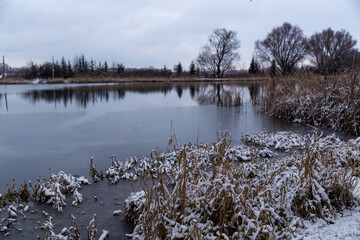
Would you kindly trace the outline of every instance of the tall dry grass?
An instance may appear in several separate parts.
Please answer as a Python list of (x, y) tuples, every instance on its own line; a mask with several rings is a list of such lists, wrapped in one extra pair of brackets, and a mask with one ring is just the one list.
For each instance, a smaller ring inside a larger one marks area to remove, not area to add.
[(360, 85), (358, 72), (340, 75), (323, 77), (319, 75), (307, 74), (296, 76), (269, 78), (264, 82), (263, 111), (268, 114), (277, 118), (292, 120), (302, 121), (309, 124), (330, 127), (336, 130), (339, 130), (358, 135), (360, 134)]
[[(277, 161), (261, 160), (254, 156), (250, 162), (235, 163), (236, 159), (230, 154), (232, 148), (229, 144), (229, 136), (223, 135), (219, 141), (199, 148), (201, 153), (204, 149), (209, 153), (200, 155), (194, 148), (185, 147), (176, 150), (176, 154), (170, 154), (171, 158), (175, 158), (172, 167), (173, 171), (165, 176), (162, 170), (165, 166), (160, 163), (166, 162), (166, 157), (162, 158), (155, 156), (153, 160), (159, 164), (156, 172), (152, 170), (150, 175), (144, 174), (143, 191), (132, 193), (125, 203), (125, 218), (135, 224), (134, 234), (128, 235), (134, 239), (289, 239), (296, 236), (297, 228), (302, 226), (302, 220), (321, 218), (331, 223), (335, 215), (345, 209), (351, 209), (359, 204), (353, 194), (354, 182), (359, 172), (359, 157), (356, 153), (360, 146), (359, 141), (343, 142), (332, 135), (324, 138), (318, 138), (316, 132), (313, 137), (309, 139), (309, 144), (304, 145), (299, 153), (294, 152)], [(169, 182), (165, 181), (166, 177), (170, 178)]]

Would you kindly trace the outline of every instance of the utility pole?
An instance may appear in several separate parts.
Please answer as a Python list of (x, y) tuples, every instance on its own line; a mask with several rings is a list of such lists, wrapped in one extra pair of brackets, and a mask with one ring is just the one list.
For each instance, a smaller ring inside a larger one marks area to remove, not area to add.
[(52, 57), (52, 79), (54, 79), (54, 57)]

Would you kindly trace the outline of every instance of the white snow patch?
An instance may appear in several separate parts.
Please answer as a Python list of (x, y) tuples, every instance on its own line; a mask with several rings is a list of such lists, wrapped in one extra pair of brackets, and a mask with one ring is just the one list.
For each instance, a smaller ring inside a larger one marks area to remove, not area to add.
[(351, 240), (360, 239), (360, 212), (358, 208), (357, 210), (353, 211), (346, 210), (341, 217), (339, 214), (333, 225), (325, 222), (321, 219), (319, 219), (313, 223), (309, 221), (303, 221), (306, 228), (305, 230), (301, 229), (295, 239), (302, 240), (315, 240), (319, 239), (324, 240), (340, 239), (347, 240)]
[(39, 78), (35, 79), (32, 81), (33, 84), (37, 84), (41, 81), (38, 79)]
[(99, 240), (103, 240), (106, 239), (107, 236), (108, 238), (109, 232), (110, 231), (103, 230), (103, 231), (100, 237), (99, 236)]
[(113, 210), (113, 215), (117, 216), (122, 214), (122, 211), (120, 210), (115, 210), (114, 212)]

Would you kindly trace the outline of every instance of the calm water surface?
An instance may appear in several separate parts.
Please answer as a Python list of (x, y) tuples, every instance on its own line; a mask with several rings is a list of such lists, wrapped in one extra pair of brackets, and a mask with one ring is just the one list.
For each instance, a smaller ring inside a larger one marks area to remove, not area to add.
[[(139, 84), (93, 84), (71, 85), (64, 84), (54, 85), (0, 85), (0, 191), (4, 191), (14, 177), (18, 183), (27, 180), (34, 180), (38, 177), (48, 177), (50, 171), (56, 173), (60, 170), (77, 175), (87, 175), (89, 170), (89, 159), (94, 156), (97, 168), (104, 169), (111, 165), (110, 155), (116, 155), (118, 159), (125, 159), (129, 154), (137, 156), (142, 155), (148, 156), (152, 150), (166, 151), (167, 143), (171, 133), (171, 122), (174, 127), (178, 143), (196, 142), (198, 137), (200, 143), (215, 141), (218, 131), (228, 130), (235, 144), (241, 142), (241, 133), (246, 132), (289, 130), (297, 132), (311, 132), (309, 128), (270, 118), (256, 112), (254, 105), (261, 91), (257, 85), (247, 85), (204, 83), (192, 84), (143, 83)], [(243, 105), (228, 107), (239, 102), (239, 96)]]

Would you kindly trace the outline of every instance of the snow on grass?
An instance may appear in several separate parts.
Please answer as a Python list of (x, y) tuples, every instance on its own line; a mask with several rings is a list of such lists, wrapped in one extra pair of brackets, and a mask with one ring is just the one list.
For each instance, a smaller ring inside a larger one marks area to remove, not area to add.
[(140, 192), (135, 192), (131, 193), (129, 197), (126, 199), (124, 203), (126, 211), (125, 219), (129, 222), (133, 222), (135, 220), (135, 216), (138, 216), (141, 211), (142, 213), (145, 203), (146, 195), (145, 191), (138, 191)]
[(109, 235), (109, 231), (103, 230), (101, 236), (100, 235), (99, 240), (103, 240), (107, 238)]
[(360, 181), (358, 178), (356, 182), (355, 184), (356, 184), (353, 191), (354, 196), (358, 198), (359, 200), (360, 198)]
[(359, 209), (352, 211), (345, 211), (341, 214), (338, 214), (333, 224), (329, 224), (324, 221), (321, 218), (314, 222), (308, 221), (304, 221), (305, 229), (299, 230), (298, 235), (293, 239), (302, 240), (331, 240), (335, 239), (344, 240), (355, 240), (360, 239), (360, 213)]
[[(27, 184), (28, 183), (20, 184), (19, 189), (15, 189), (15, 179), (12, 184), (8, 189), (6, 193), (0, 196), (0, 206), (5, 206), (9, 203), (20, 202), (28, 202), (31, 198), (38, 202), (47, 203), (53, 205), (53, 208), (58, 211), (62, 211), (62, 207), (66, 205), (65, 202), (67, 193), (73, 193), (74, 199), (73, 205), (80, 204), (83, 200), (82, 196), (78, 190), (80, 189), (82, 184), (89, 184), (89, 181), (82, 176), (80, 177), (75, 177), (70, 174), (65, 174), (62, 170), (57, 174), (52, 174), (49, 178), (41, 180), (40, 177), (34, 185), (29, 181), (30, 190)], [(26, 212), (28, 209), (27, 205), (24, 210)], [(32, 189), (32, 195), (30, 192)], [(10, 214), (14, 215), (13, 213)]]
[(77, 188), (76, 188), (73, 193), (74, 201), (73, 199), (72, 205), (77, 206), (81, 203), (83, 202), (83, 198), (82, 194), (79, 193)]
[(47, 203), (53, 205), (53, 208), (58, 211), (62, 211), (62, 207), (66, 205), (65, 200), (66, 198), (65, 193), (73, 193), (74, 198), (73, 205), (79, 205), (82, 201), (82, 195), (78, 191), (81, 187), (82, 184), (89, 184), (89, 181), (83, 177), (76, 178), (70, 174), (68, 175), (61, 171), (57, 174), (51, 174), (50, 178), (43, 180), (38, 179), (34, 186), (32, 187), (34, 191), (33, 195), (36, 201), (41, 202)]
[(288, 150), (294, 147), (299, 147), (305, 144), (306, 137), (303, 136), (299, 134), (291, 132), (284, 132), (284, 131), (273, 133), (268, 133), (264, 131), (258, 134), (252, 134), (246, 133), (243, 137), (245, 141), (253, 144), (258, 146), (267, 147), (265, 148), (274, 147), (275, 149), (282, 150)]
[[(185, 146), (167, 154), (156, 154), (150, 159), (145, 160), (132, 172), (141, 172), (144, 179), (143, 190), (132, 194), (125, 202), (125, 219), (135, 224), (134, 232), (129, 235), (133, 239), (155, 238), (168, 239), (179, 238), (208, 239), (237, 239), (241, 238), (262, 239), (285, 239), (304, 236), (308, 221), (317, 222), (321, 219), (328, 224), (334, 223), (341, 212), (357, 208), (359, 201), (355, 193), (359, 170), (359, 141), (342, 142), (333, 135), (321, 138), (315, 134), (310, 138), (289, 132), (271, 134), (263, 133), (256, 135), (248, 134), (244, 137), (255, 145), (287, 151), (294, 147), (303, 147), (301, 152), (290, 152), (276, 161), (262, 160), (256, 149), (229, 145), (225, 135), (219, 142), (201, 146)], [(250, 155), (251, 161), (239, 161), (238, 156), (246, 155)], [(146, 182), (149, 177), (156, 181)]]
[(0, 213), (4, 211), (7, 212), (7, 218), (4, 217), (0, 222), (0, 233), (3, 233), (5, 237), (9, 235), (10, 235), (11, 229), (13, 229), (13, 223), (15, 223), (19, 217), (21, 217), (25, 219), (27, 218), (24, 212), (28, 212), (29, 207), (20, 203), (21, 204), (13, 202), (12, 203), (8, 203), (8, 206), (3, 208), (0, 207)]
[(118, 216), (122, 214), (122, 210), (115, 210), (114, 212), (113, 210), (113, 215), (116, 216)]
[[(179, 155), (185, 148), (188, 155), (189, 153), (200, 160), (194, 166), (192, 161), (188, 163), (190, 168), (203, 166), (209, 169), (213, 164), (213, 159), (216, 154), (216, 144), (211, 144), (195, 146), (191, 144), (180, 148), (178, 148), (174, 151), (166, 153), (159, 153), (154, 152), (151, 154), (151, 158), (144, 157), (140, 158), (132, 157), (132, 156), (124, 161), (117, 160), (115, 156), (112, 157), (112, 164), (105, 172), (105, 176), (110, 184), (115, 184), (121, 180), (136, 180), (144, 175), (153, 174), (157, 174), (160, 169), (162, 174), (174, 174), (179, 170), (180, 166), (177, 164)], [(240, 162), (245, 162), (260, 158), (269, 158), (277, 156), (277, 154), (268, 148), (259, 149), (242, 145), (237, 145), (224, 149), (225, 158)], [(299, 144), (288, 144), (287, 149), (288, 149), (294, 146), (299, 146)], [(297, 141), (298, 135), (294, 135), (293, 142)]]
[(298, 78), (280, 78), (272, 79), (266, 82), (263, 90), (264, 94), (262, 103), (264, 112), (277, 118), (292, 120), (295, 122), (301, 122), (313, 125), (329, 127), (338, 130), (349, 132), (358, 135), (360, 134), (360, 127), (358, 123), (360, 118), (360, 113), (358, 110), (360, 106), (360, 95), (359, 74), (345, 74), (343, 75), (329, 76), (325, 78), (315, 76), (311, 76)]
[[(133, 239), (174, 239), (178, 238), (199, 239), (317, 239), (359, 239), (360, 157), (360, 138), (343, 142), (334, 135), (323, 137), (317, 135), (311, 136), (304, 136), (290, 132), (265, 133), (245, 134), (243, 138), (248, 145), (231, 146), (229, 142), (230, 136), (224, 133), (218, 142), (197, 146), (189, 144), (182, 147), (174, 146), (174, 151), (163, 153), (152, 152), (150, 158), (141, 158), (129, 157), (124, 163), (113, 157), (111, 166), (105, 173), (108, 182), (113, 185), (121, 180), (141, 180), (143, 190), (131, 193), (124, 203), (124, 219), (135, 225), (134, 231), (127, 236)], [(88, 180), (83, 177), (77, 178), (59, 171), (48, 178), (29, 185), (33, 191), (31, 195), (26, 184), (22, 185), (16, 191), (14, 182), (7, 192), (0, 196), (0, 209), (9, 215), (0, 225), (0, 231), (4, 236), (10, 234), (8, 227), (18, 218), (25, 215), (29, 207), (15, 202), (27, 200), (30, 196), (39, 202), (52, 204), (54, 209), (61, 211), (65, 204), (66, 195), (72, 194), (74, 207), (82, 202), (83, 198), (79, 190), (82, 184), (89, 184)], [(72, 225), (56, 234), (53, 229), (53, 219), (44, 212), (45, 221), (43, 225), (47, 239), (78, 239), (79, 233), (75, 220), (72, 215)], [(96, 217), (95, 214), (88, 227), (88, 239), (97, 239)], [(91, 159), (91, 173), (96, 181), (103, 179), (103, 173), (97, 171)], [(99, 239), (103, 239), (110, 234), (104, 229)], [(114, 210), (113, 215), (121, 215), (121, 210)]]
[(69, 227), (63, 227), (60, 233), (56, 234), (54, 230), (54, 226), (53, 219), (47, 212), (43, 211), (42, 213), (45, 220), (40, 228), (45, 231), (45, 238), (43, 239), (50, 240), (66, 240), (81, 239), (80, 237), (80, 233), (78, 227), (76, 223), (76, 219), (71, 213), (70, 217), (73, 224)]

